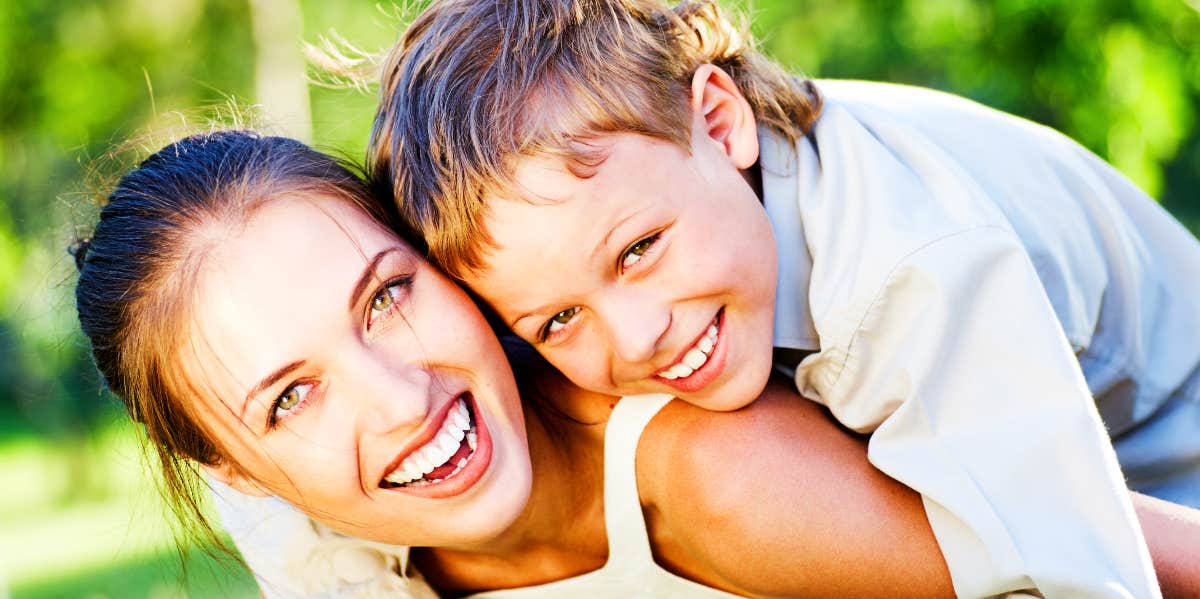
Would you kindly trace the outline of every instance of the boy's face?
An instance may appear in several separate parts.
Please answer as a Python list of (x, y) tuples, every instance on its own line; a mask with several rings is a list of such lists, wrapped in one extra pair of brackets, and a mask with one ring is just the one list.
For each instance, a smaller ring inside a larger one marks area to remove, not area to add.
[(709, 410), (737, 410), (755, 399), (767, 381), (771, 364), (777, 256), (773, 233), (759, 199), (721, 144), (694, 127), (690, 155), (675, 144), (632, 134), (612, 134), (596, 141), (607, 149), (607, 158), (589, 179), (572, 176), (561, 159), (550, 157), (527, 158), (516, 165), (516, 180), (528, 201), (489, 198), (485, 227), (495, 242), (481, 269), (466, 280), (518, 334), (533, 344), (549, 361), (582, 388), (617, 395), (668, 393)]

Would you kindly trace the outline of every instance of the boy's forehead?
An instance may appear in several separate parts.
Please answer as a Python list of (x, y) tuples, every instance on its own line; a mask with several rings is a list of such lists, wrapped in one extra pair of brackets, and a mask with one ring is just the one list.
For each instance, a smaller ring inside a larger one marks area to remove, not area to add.
[(511, 179), (509, 187), (496, 194), (504, 199), (514, 199), (537, 204), (568, 201), (580, 193), (619, 193), (623, 190), (633, 191), (639, 189), (643, 193), (670, 184), (662, 176), (668, 174), (668, 164), (676, 164), (670, 158), (686, 157), (687, 153), (671, 142), (631, 133), (607, 133), (578, 138), (555, 150), (526, 155), (511, 161)]
[(569, 301), (571, 297), (584, 293), (616, 267), (607, 261), (613, 247), (628, 243), (628, 234), (651, 208), (638, 203), (624, 202), (606, 202), (590, 194), (574, 194), (560, 201), (535, 203), (516, 200), (501, 201), (489, 210), (486, 218), (488, 233), (493, 243), (483, 258), (483, 267), (468, 277), (466, 282), (511, 323), (522, 313), (541, 310), (556, 302)]
[(503, 191), (503, 197), (489, 199), (489, 207), (498, 202), (516, 202), (537, 205), (555, 204), (570, 200), (576, 193), (575, 187), (582, 182), (569, 170), (566, 158), (549, 155), (540, 155), (523, 158), (518, 161), (512, 172), (511, 186)]
[(595, 162), (591, 173), (572, 173), (571, 161), (556, 155), (525, 156), (514, 166), (512, 197), (489, 196), (482, 226), (491, 243), (481, 256), (482, 268), (467, 278), (470, 285), (502, 313), (508, 305), (536, 302), (536, 296), (557, 295), (556, 300), (587, 283), (584, 273), (607, 272), (607, 262), (600, 261), (606, 248), (629, 241), (621, 231), (642, 221), (638, 216), (669, 210), (671, 196), (685, 191), (679, 187), (691, 186), (687, 154), (672, 143), (633, 134), (611, 134), (590, 143), (589, 147), (604, 149), (603, 160)]

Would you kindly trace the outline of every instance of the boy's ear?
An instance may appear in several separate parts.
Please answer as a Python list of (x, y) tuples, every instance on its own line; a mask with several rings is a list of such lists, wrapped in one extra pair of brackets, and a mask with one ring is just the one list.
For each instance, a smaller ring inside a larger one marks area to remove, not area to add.
[(216, 465), (202, 465), (203, 469), (209, 476), (243, 494), (263, 497), (272, 495), (272, 493), (248, 477), (241, 473), (237, 469), (227, 462), (222, 462)]
[(756, 122), (753, 111), (730, 75), (715, 65), (703, 63), (693, 75), (691, 91), (691, 107), (696, 123), (708, 137), (722, 146), (725, 153), (739, 170), (750, 168), (757, 162), (759, 151)]

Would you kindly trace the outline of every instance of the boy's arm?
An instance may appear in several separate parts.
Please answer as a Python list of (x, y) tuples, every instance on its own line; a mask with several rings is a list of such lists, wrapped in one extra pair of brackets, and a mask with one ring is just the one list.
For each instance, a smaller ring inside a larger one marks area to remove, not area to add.
[(928, 518), (946, 559), (959, 596), (978, 597), (1035, 587), (1047, 597), (1158, 597), (1152, 566), (1113, 452), (1074, 356), (1025, 252), (1009, 230), (984, 226), (945, 237), (915, 251), (896, 266), (844, 341), (804, 360), (795, 377), (802, 393), (828, 405), (838, 420), (859, 431), (875, 430), (869, 444), (869, 459), (881, 470), (921, 493)]
[(1200, 511), (1164, 501), (1153, 497), (1131, 492), (1141, 527), (1147, 540), (1164, 597), (1168, 599), (1200, 597), (1200, 560), (1195, 559), (1200, 553)]

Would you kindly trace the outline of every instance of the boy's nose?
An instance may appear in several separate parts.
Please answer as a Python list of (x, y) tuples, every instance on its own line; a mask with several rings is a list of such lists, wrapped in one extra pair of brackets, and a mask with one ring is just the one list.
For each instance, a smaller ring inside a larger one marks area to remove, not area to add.
[(649, 298), (642, 294), (624, 292), (609, 303), (601, 317), (605, 322), (612, 350), (616, 357), (626, 363), (647, 363), (654, 358), (671, 323), (671, 313), (669, 305)]

